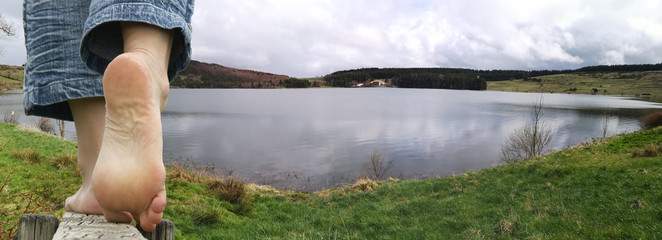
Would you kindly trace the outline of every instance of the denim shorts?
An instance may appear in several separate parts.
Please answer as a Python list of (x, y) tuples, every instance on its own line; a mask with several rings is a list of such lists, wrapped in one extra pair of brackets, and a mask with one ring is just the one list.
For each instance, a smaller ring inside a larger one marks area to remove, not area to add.
[(26, 114), (65, 120), (73, 120), (67, 100), (103, 96), (102, 75), (110, 61), (123, 52), (123, 46), (120, 21), (142, 22), (158, 26), (165, 29), (174, 29), (176, 33), (174, 39), (168, 70), (168, 76), (171, 81), (176, 73), (185, 69), (191, 58), (191, 18), (193, 11), (193, 0), (40, 0), (24, 0), (24, 26), (27, 60), (25, 67), (24, 90), (24, 105)]

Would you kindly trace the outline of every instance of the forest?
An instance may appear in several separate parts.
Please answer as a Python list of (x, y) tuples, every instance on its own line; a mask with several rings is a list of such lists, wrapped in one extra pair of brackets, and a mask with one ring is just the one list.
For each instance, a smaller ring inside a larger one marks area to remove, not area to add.
[(538, 71), (506, 70), (476, 70), (457, 68), (365, 68), (360, 69), (335, 72), (324, 77), (326, 85), (337, 87), (350, 87), (360, 83), (365, 83), (375, 79), (384, 79), (394, 87), (411, 88), (435, 88), (452, 89), (485, 90), (487, 81), (498, 81), (516, 79), (527, 79), (538, 76), (563, 73), (565, 71), (556, 71), (552, 70)]
[(526, 81), (536, 81), (535, 77), (558, 74), (562, 74), (582, 72), (625, 72), (648, 71), (662, 71), (662, 63), (657, 64), (606, 65), (593, 66), (589, 66), (573, 70), (532, 70), (528, 71), (522, 70), (478, 70), (458, 68), (365, 68), (352, 70), (338, 71), (324, 77), (325, 85), (336, 87), (351, 87), (361, 83), (366, 83), (375, 79), (384, 79), (394, 87), (411, 88), (432, 88), (455, 89), (484, 90), (487, 81), (501, 81), (518, 79), (522, 79)]
[(662, 71), (662, 63), (657, 64), (639, 64), (617, 65), (607, 65), (589, 66), (585, 67), (575, 70), (577, 72), (625, 72), (648, 71)]

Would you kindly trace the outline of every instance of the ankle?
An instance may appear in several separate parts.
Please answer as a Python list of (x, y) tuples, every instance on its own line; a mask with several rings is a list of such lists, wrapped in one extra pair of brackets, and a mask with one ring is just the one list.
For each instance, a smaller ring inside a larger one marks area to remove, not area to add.
[(153, 25), (136, 22), (122, 22), (121, 24), (123, 37), (124, 51), (125, 53), (132, 52), (138, 52), (146, 55), (153, 60), (153, 63), (162, 70), (167, 70), (171, 50), (174, 39), (174, 34), (172, 30), (167, 30)]

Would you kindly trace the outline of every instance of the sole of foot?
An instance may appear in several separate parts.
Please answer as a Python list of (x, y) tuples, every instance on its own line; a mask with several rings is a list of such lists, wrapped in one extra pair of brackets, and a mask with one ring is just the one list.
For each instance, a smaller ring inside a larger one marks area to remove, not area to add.
[(150, 60), (149, 55), (139, 52), (130, 52), (119, 55), (111, 62), (104, 73), (103, 84), (106, 103), (106, 119), (101, 149), (94, 170), (92, 180), (92, 190), (107, 220), (115, 222), (129, 222), (133, 219), (139, 222), (142, 228), (147, 231), (152, 231), (161, 220), (166, 203), (165, 180), (165, 170), (162, 159), (163, 142), (160, 113), (167, 97), (167, 76), (157, 71)]

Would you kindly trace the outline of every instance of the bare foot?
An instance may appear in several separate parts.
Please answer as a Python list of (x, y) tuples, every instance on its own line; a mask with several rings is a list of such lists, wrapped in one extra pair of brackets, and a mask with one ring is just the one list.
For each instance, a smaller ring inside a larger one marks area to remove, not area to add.
[(83, 213), (90, 214), (103, 214), (102, 208), (100, 206), (94, 195), (90, 189), (90, 188), (81, 187), (74, 195), (67, 198), (65, 202), (65, 210), (71, 212)]
[(79, 190), (72, 196), (66, 199), (65, 204), (65, 211), (89, 214), (104, 214), (91, 189), (92, 184), (91, 181), (95, 164), (97, 160), (103, 135), (105, 119), (105, 101), (101, 96), (99, 98), (87, 98), (70, 100), (69, 105), (75, 122), (76, 132), (78, 140), (78, 164), (82, 180), (82, 184)]
[(115, 222), (129, 222), (133, 219), (139, 222), (142, 228), (151, 232), (162, 219), (162, 214), (166, 206), (165, 171), (162, 159), (163, 140), (160, 113), (165, 105), (168, 93), (168, 79), (162, 66), (157, 63), (149, 52), (139, 50), (121, 54), (109, 64), (104, 74), (103, 85), (106, 103), (106, 117), (102, 144), (92, 178), (92, 190), (102, 209), (106, 219)]

